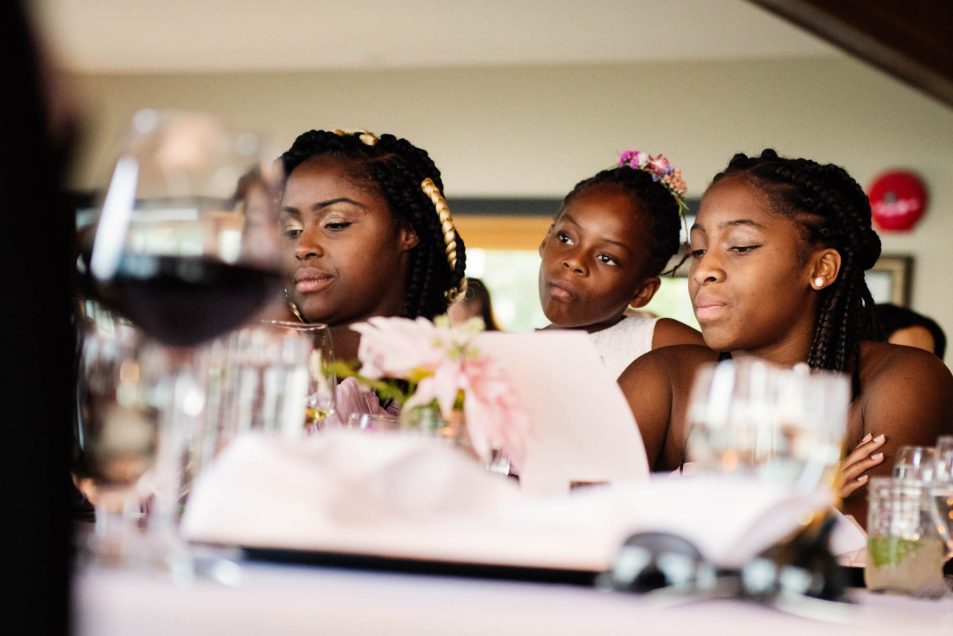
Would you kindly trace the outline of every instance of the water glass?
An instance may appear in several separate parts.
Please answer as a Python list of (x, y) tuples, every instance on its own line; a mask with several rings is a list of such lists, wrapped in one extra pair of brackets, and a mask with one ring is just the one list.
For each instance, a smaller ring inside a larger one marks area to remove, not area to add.
[(924, 597), (939, 597), (947, 592), (942, 570), (947, 550), (934, 522), (928, 484), (907, 478), (873, 477), (870, 481), (868, 493), (868, 555), (865, 570), (865, 581), (868, 589), (875, 591), (889, 591)]
[(932, 447), (916, 446), (903, 446), (898, 450), (893, 469), (893, 476), (898, 479), (927, 482), (931, 482), (935, 475), (937, 460), (936, 449)]
[(745, 358), (702, 367), (696, 376), (687, 411), (689, 423), (688, 456), (700, 471), (749, 474), (758, 478), (787, 483), (801, 492), (832, 486), (846, 428), (850, 391), (849, 380), (845, 374), (781, 368), (755, 358)]
[(304, 405), (305, 419), (305, 429), (310, 433), (321, 429), (325, 420), (335, 412), (336, 374), (334, 368), (334, 356), (330, 328), (324, 323), (305, 323), (286, 321), (270, 321), (265, 323), (276, 330), (299, 334), (310, 340), (310, 349), (307, 362), (308, 384)]

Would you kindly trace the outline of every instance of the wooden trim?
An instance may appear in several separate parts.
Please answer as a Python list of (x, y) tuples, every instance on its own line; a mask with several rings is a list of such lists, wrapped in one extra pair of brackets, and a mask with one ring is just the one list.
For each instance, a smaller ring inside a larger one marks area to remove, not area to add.
[(552, 222), (552, 218), (547, 216), (502, 216), (480, 215), (461, 215), (453, 217), (455, 224), (467, 247), (472, 248), (507, 250), (537, 250), (544, 238)]

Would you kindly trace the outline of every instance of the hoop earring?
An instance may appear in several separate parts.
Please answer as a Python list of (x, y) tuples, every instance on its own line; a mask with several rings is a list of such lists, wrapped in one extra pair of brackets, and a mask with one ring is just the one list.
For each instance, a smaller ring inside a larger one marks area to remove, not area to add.
[(290, 310), (294, 317), (298, 319), (299, 322), (306, 323), (296, 303), (290, 299), (287, 289), (283, 289), (283, 293), (287, 304)]

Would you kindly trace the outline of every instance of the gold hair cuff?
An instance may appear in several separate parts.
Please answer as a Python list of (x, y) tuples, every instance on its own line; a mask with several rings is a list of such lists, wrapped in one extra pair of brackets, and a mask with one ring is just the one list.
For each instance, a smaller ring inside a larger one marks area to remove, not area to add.
[(334, 134), (342, 136), (358, 135), (359, 140), (366, 145), (373, 146), (377, 144), (378, 140), (377, 136), (366, 129), (360, 128), (358, 129), (338, 129), (334, 130)]
[[(430, 178), (425, 178), (421, 184), (422, 190), (431, 200), (437, 212), (445, 247), (446, 258), (452, 274), (456, 269), (458, 259), (457, 250), (456, 231), (450, 211), (445, 199), (440, 190)], [(465, 277), (461, 277), (460, 282), (453, 288), (445, 292), (445, 296), (451, 303), (462, 297), (466, 290), (467, 284)]]

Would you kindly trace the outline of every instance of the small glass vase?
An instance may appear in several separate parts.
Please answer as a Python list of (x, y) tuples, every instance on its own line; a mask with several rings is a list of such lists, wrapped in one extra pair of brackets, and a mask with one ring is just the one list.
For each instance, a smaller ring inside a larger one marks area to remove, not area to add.
[[(444, 417), (436, 403), (411, 409), (402, 413), (401, 418), (401, 426), (402, 430), (415, 432), (449, 441), (478, 461), (482, 461), (473, 446), (467, 429), (465, 411), (461, 408), (454, 408), (448, 417)], [(510, 475), (510, 462), (500, 450), (494, 449), (485, 465), (487, 471), (504, 475)]]

